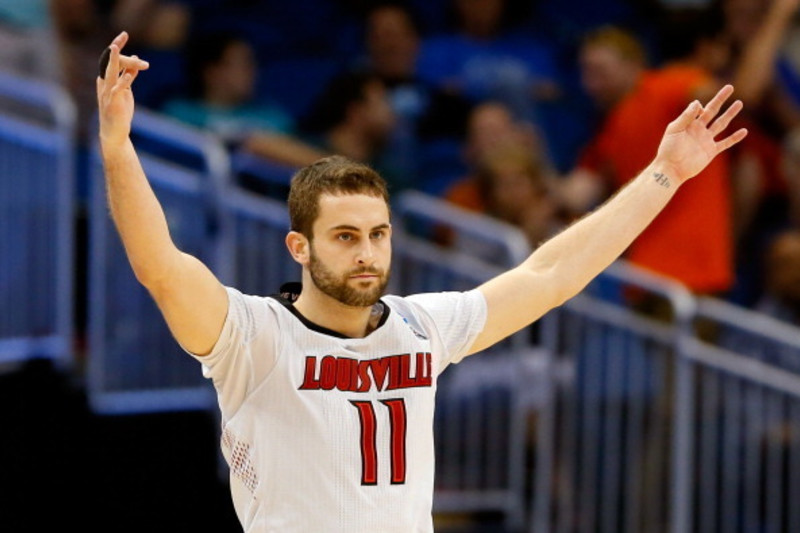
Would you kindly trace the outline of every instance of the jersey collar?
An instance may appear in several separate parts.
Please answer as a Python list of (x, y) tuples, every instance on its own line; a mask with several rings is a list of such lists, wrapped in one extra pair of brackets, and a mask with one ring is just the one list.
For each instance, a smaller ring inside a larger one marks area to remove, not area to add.
[[(315, 323), (309, 320), (297, 310), (294, 304), (298, 298), (302, 290), (302, 283), (298, 282), (288, 282), (281, 285), (278, 294), (269, 295), (285, 307), (307, 327), (312, 330), (324, 334), (345, 339), (352, 338), (338, 332)], [(370, 321), (375, 324), (373, 328), (368, 335), (372, 333), (384, 325), (388, 318), (390, 313), (390, 308), (380, 299), (373, 307)]]

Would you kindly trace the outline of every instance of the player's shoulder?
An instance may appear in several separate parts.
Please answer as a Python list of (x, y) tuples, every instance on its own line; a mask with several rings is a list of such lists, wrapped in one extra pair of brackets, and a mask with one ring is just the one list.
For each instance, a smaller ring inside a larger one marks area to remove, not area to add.
[(381, 297), (381, 301), (388, 305), (391, 309), (396, 310), (406, 309), (413, 310), (423, 308), (429, 304), (441, 299), (447, 293), (441, 292), (434, 292), (430, 293), (419, 293), (405, 296), (388, 294)]
[(248, 307), (281, 307), (280, 296), (278, 295), (259, 295), (247, 293), (237, 288), (229, 286), (225, 287), (231, 304), (242, 305)]
[(233, 319), (253, 327), (262, 327), (266, 324), (279, 320), (281, 316), (288, 313), (285, 300), (278, 294), (265, 296), (246, 293), (236, 288), (232, 287), (226, 286), (226, 290), (229, 298), (229, 313)]
[(481, 293), (476, 289), (464, 292), (458, 291), (451, 291), (420, 293), (406, 296), (387, 295), (382, 298), (390, 307), (400, 311), (405, 311), (411, 313), (427, 313), (454, 312), (465, 305), (472, 305), (479, 304), (483, 297)]

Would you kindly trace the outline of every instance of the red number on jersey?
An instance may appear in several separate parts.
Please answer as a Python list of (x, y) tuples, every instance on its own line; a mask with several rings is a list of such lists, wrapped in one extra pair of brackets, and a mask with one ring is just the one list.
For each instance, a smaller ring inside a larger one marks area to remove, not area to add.
[[(390, 417), (390, 438), (391, 484), (404, 484), (406, 477), (406, 443), (407, 417), (404, 399), (391, 399), (379, 401), (388, 408)], [(377, 485), (377, 448), (376, 441), (377, 427), (375, 410), (371, 401), (350, 401), (357, 408), (361, 427), (360, 445), (362, 460), (362, 468), (361, 485)]]

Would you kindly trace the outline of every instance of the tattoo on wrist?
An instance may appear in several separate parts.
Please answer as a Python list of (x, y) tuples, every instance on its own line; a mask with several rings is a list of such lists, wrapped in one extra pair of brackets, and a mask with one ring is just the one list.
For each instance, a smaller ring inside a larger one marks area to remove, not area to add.
[(656, 183), (661, 186), (666, 188), (670, 188), (671, 184), (670, 179), (664, 174), (659, 172), (655, 172), (654, 175)]

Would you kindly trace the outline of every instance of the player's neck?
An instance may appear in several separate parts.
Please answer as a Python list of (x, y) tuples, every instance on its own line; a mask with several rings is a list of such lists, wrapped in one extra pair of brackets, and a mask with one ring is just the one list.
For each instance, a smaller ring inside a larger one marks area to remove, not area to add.
[(355, 307), (346, 305), (324, 293), (315, 287), (313, 283), (304, 283), (302, 292), (294, 304), (295, 308), (308, 320), (317, 325), (349, 337), (360, 338), (365, 336), (372, 331), (370, 321), (372, 306), (366, 307)]

